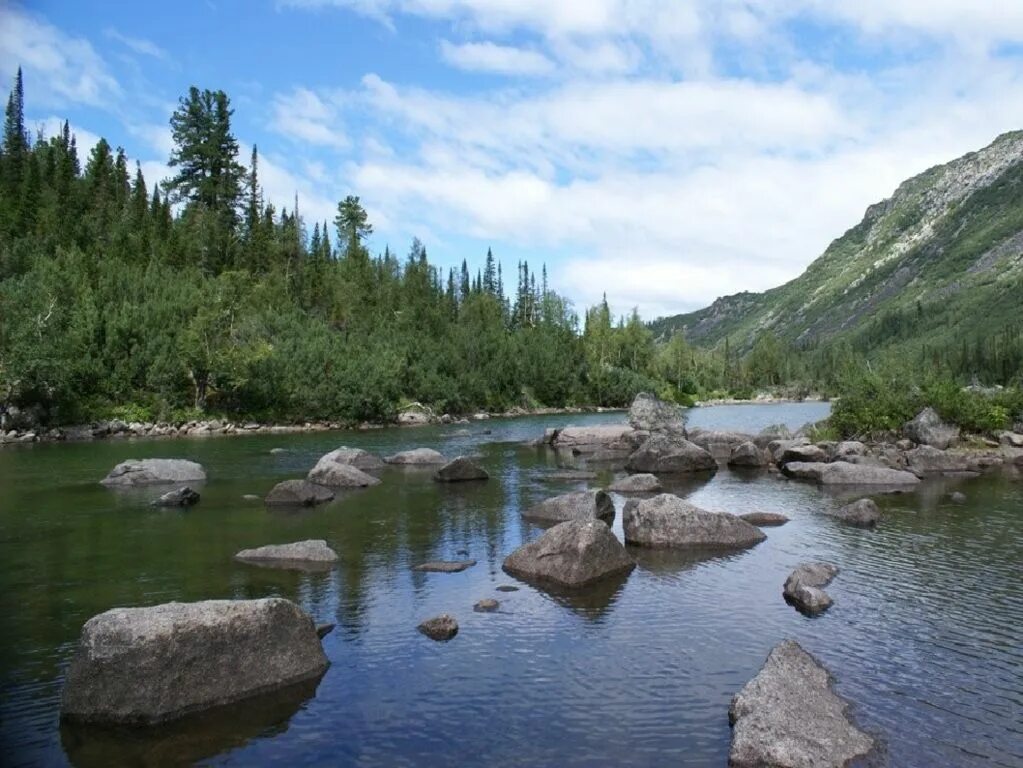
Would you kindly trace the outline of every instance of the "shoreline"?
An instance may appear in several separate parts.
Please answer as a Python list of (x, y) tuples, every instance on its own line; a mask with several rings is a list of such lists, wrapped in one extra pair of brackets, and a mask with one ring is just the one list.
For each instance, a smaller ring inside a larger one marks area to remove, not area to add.
[(725, 405), (764, 405), (831, 402), (831, 399), (820, 395), (813, 395), (803, 398), (791, 398), (766, 396), (749, 399), (738, 399), (730, 398), (696, 401), (692, 407), (713, 407)]

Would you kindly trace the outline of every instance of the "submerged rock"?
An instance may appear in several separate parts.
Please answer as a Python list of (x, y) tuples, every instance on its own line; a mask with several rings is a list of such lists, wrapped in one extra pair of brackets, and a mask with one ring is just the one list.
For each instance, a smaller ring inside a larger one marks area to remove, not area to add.
[(583, 587), (613, 576), (631, 572), (636, 564), (606, 524), (598, 520), (574, 520), (553, 526), (538, 539), (521, 546), (505, 559), (503, 567), (506, 572), (520, 579), (566, 588)]
[(580, 470), (562, 470), (549, 473), (540, 477), (540, 481), (577, 481), (594, 479), (598, 476), (596, 472)]
[(307, 479), (312, 483), (333, 488), (361, 488), (379, 485), (381, 481), (353, 465), (321, 460), (309, 473)]
[(656, 493), (662, 490), (662, 486), (659, 480), (655, 475), (647, 473), (638, 473), (620, 479), (611, 484), (608, 488), (609, 491), (620, 493)]
[(880, 510), (874, 501), (864, 498), (835, 510), (826, 510), (826, 514), (837, 518), (851, 525), (859, 527), (873, 527), (880, 519)]
[(459, 627), (455, 618), (448, 614), (442, 614), (442, 615), (426, 620), (418, 625), (418, 630), (423, 634), (436, 641), (447, 641), (451, 639), (458, 633)]
[(242, 550), (235, 555), (235, 559), (244, 562), (261, 562), (287, 564), (300, 563), (328, 564), (337, 562), (339, 558), (336, 552), (328, 546), (325, 540), (305, 540), (302, 541), (278, 545), (267, 545), (255, 548)]
[(522, 516), (526, 519), (542, 523), (558, 523), (570, 520), (599, 519), (609, 523), (613, 521), (616, 513), (614, 502), (608, 494), (601, 490), (593, 490), (568, 493), (548, 499), (522, 511)]
[(650, 499), (627, 504), (623, 513), (623, 525), (626, 544), (654, 548), (745, 548), (763, 541), (766, 537), (758, 528), (731, 514), (705, 511), (672, 494), (662, 494)]
[(162, 495), (151, 503), (152, 506), (161, 507), (180, 507), (193, 506), (199, 502), (200, 498), (200, 494), (189, 487), (185, 486), (166, 493)]
[(834, 602), (822, 588), (828, 585), (839, 571), (838, 567), (827, 563), (816, 562), (802, 564), (795, 569), (786, 580), (783, 587), (783, 595), (786, 601), (794, 605), (801, 611), (810, 615), (816, 615), (828, 609)]
[(728, 764), (737, 768), (840, 768), (849, 764), (855, 758), (867, 755), (874, 747), (874, 740), (856, 727), (848, 717), (846, 703), (832, 691), (830, 674), (796, 642), (787, 639), (772, 650), (761, 670), (732, 700), (728, 716), (734, 729)]
[(496, 587), (496, 591), (503, 592), (510, 592), (519, 591), (519, 587), (512, 585), (500, 585)]
[(950, 499), (955, 503), (965, 503), (967, 500), (967, 496), (963, 493), (959, 491), (955, 491), (950, 494)]
[(780, 526), (790, 521), (788, 517), (780, 513), (762, 512), (758, 511), (739, 515), (739, 518), (749, 523), (758, 527), (765, 527)]
[(78, 648), (67, 674), (61, 702), (61, 718), (83, 722), (138, 724), (158, 723), (320, 676), (328, 666), (312, 618), (292, 602), (278, 597), (255, 600), (215, 600), (192, 603), (170, 603), (144, 608), (115, 608), (92, 618), (84, 625)]
[(319, 459), (316, 466), (327, 464), (340, 464), (349, 465), (366, 472), (378, 471), (384, 468), (385, 462), (378, 456), (362, 449), (342, 446), (326, 454)]
[(477, 564), (477, 562), (474, 558), (460, 561), (430, 561), (413, 567), (413, 571), (427, 572), (450, 573), (455, 573), (463, 571)]
[(727, 462), (729, 467), (763, 467), (768, 463), (765, 453), (753, 441), (746, 441), (732, 446)]
[(783, 465), (782, 471), (785, 475), (794, 479), (809, 480), (822, 485), (864, 485), (903, 486), (919, 484), (920, 480), (917, 476), (909, 472), (865, 464), (854, 464), (841, 461), (832, 463), (812, 462), (793, 462)]
[(268, 494), (263, 501), (269, 506), (312, 506), (334, 500), (334, 493), (329, 489), (323, 486), (303, 480), (288, 480), (277, 484)]
[(451, 482), (484, 481), (489, 479), (489, 474), (473, 460), (467, 457), (462, 456), (456, 458), (444, 466), (435, 473), (434, 479), (439, 482)]
[(959, 440), (960, 429), (945, 423), (932, 408), (926, 407), (913, 419), (904, 425), (903, 432), (908, 438), (921, 445), (927, 445), (943, 451)]
[(638, 472), (659, 474), (664, 473), (684, 473), (706, 471), (717, 471), (717, 462), (709, 452), (687, 440), (671, 438), (661, 435), (655, 435), (642, 444), (640, 448), (630, 455), (626, 464), (626, 469), (632, 472)]
[(443, 464), (447, 461), (442, 454), (433, 449), (427, 448), (418, 448), (400, 452), (387, 457), (383, 460), (388, 464), (403, 465), (424, 465)]
[(199, 482), (206, 480), (206, 473), (200, 464), (188, 460), (178, 459), (130, 459), (116, 465), (100, 483), (112, 487)]
[(474, 611), (477, 612), (487, 613), (497, 611), (499, 607), (499, 603), (496, 599), (488, 598), (478, 601), (474, 606)]

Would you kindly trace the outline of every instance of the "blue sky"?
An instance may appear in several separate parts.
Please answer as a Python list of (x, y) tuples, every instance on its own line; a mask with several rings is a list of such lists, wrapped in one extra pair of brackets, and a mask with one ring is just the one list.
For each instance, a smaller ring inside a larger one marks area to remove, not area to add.
[(433, 260), (446, 267), (466, 259), (478, 265), (489, 245), (511, 273), (518, 259), (548, 264), (552, 284), (582, 308), (605, 292), (618, 313), (637, 307), (646, 318), (697, 308), (726, 293), (769, 288), (797, 275), (835, 237), (857, 222), (868, 204), (888, 196), (903, 178), (987, 144), (1002, 131), (1023, 128), (1023, 3), (970, 0), (323, 0), (152, 2), (0, 2), (0, 74), (9, 83), (19, 63), (25, 70), (28, 123), (52, 131), (60, 119), (69, 118), (82, 146), (102, 135), (141, 161), (149, 183), (165, 175), (170, 143), (167, 121), (177, 99), (190, 85), (227, 91), (235, 108), (234, 129), (245, 150), (258, 143), (265, 191), (275, 204), (291, 206), (296, 193), (306, 221), (331, 219), (338, 198), (360, 194), (377, 229), (371, 246), (405, 252), (413, 235), (422, 238)]

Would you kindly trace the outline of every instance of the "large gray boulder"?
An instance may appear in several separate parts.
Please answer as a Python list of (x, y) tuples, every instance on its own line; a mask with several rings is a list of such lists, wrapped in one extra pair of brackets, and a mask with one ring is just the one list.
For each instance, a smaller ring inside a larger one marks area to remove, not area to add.
[(764, 450), (760, 449), (753, 441), (746, 441), (732, 446), (727, 462), (728, 466), (733, 467), (741, 467), (752, 468), (767, 466), (767, 456)]
[(379, 456), (362, 449), (343, 446), (326, 454), (319, 459), (316, 466), (327, 464), (341, 464), (353, 466), (365, 472), (379, 471), (384, 468), (385, 463)]
[(906, 437), (918, 444), (931, 446), (940, 450), (945, 450), (958, 441), (960, 432), (959, 428), (943, 422), (939, 415), (931, 408), (927, 406), (916, 417), (904, 425), (903, 432)]
[(340, 463), (321, 459), (308, 474), (307, 479), (313, 483), (333, 488), (361, 488), (379, 485), (381, 480), (350, 464)]
[(617, 453), (626, 455), (634, 450), (638, 444), (641, 435), (628, 424), (619, 425), (598, 425), (582, 427), (571, 426), (551, 431), (549, 441), (552, 447), (581, 454), (591, 454), (599, 451)]
[(728, 715), (734, 729), (728, 765), (738, 768), (840, 768), (850, 764), (853, 759), (867, 755), (874, 747), (874, 741), (850, 721), (846, 703), (832, 691), (830, 674), (796, 642), (787, 639), (772, 650), (761, 670), (732, 700)]
[(613, 500), (607, 493), (601, 490), (590, 490), (563, 494), (543, 501), (522, 511), (522, 516), (529, 520), (544, 524), (554, 524), (574, 520), (587, 520), (598, 519), (610, 524), (614, 519), (616, 512)]
[(655, 475), (647, 473), (637, 473), (620, 479), (612, 483), (608, 488), (609, 491), (620, 493), (657, 493), (662, 490), (662, 486), (659, 480)]
[(323, 486), (304, 480), (287, 480), (279, 483), (268, 493), (264, 500), (265, 504), (272, 506), (313, 506), (333, 500), (335, 496), (331, 490)]
[(842, 461), (833, 463), (813, 462), (793, 462), (783, 465), (782, 471), (786, 476), (795, 479), (812, 481), (822, 485), (866, 485), (889, 486), (909, 486), (921, 482), (917, 476), (909, 472), (865, 464), (854, 464)]
[(400, 452), (387, 457), (383, 460), (388, 464), (401, 465), (428, 465), (443, 464), (447, 461), (443, 455), (434, 449), (426, 448), (418, 448)]
[(628, 419), (629, 423), (634, 429), (650, 432), (676, 432), (684, 437), (684, 427), (683, 414), (677, 405), (666, 402), (649, 393), (642, 392), (637, 394), (629, 410)]
[(689, 548), (738, 549), (749, 547), (763, 541), (766, 537), (758, 528), (731, 514), (705, 511), (672, 494), (661, 494), (651, 499), (629, 503), (623, 510), (623, 526), (626, 544), (654, 548)]
[(659, 474), (684, 473), (707, 471), (717, 471), (717, 462), (710, 453), (685, 439), (677, 439), (662, 435), (654, 435), (644, 442), (641, 447), (629, 456), (625, 468), (631, 472), (639, 472)]
[(826, 514), (839, 519), (848, 524), (858, 527), (874, 527), (880, 519), (881, 513), (876, 503), (870, 499), (863, 498), (835, 510), (826, 510)]
[(436, 417), (430, 408), (420, 403), (412, 403), (406, 407), (398, 414), (397, 419), (398, 424), (404, 426), (424, 426), (436, 421)]
[(801, 564), (787, 578), (783, 587), (783, 595), (786, 601), (808, 615), (815, 615), (823, 612), (833, 604), (831, 597), (823, 590), (833, 579), (839, 571), (838, 567), (827, 563), (815, 562)]
[(192, 603), (170, 603), (142, 608), (115, 608), (92, 618), (84, 625), (78, 647), (67, 674), (61, 701), (61, 716), (67, 720), (102, 723), (153, 724), (229, 703), (320, 676), (328, 665), (312, 618), (293, 602), (278, 597), (255, 600), (215, 600)]
[(110, 487), (126, 487), (146, 485), (200, 482), (206, 480), (206, 474), (201, 464), (183, 459), (130, 459), (116, 465), (100, 483)]
[(916, 448), (905, 453), (906, 462), (910, 471), (920, 476), (950, 474), (956, 474), (980, 471), (970, 455), (940, 449), (927, 445), (921, 445)]
[(776, 458), (777, 464), (782, 465), (793, 462), (826, 462), (829, 457), (827, 452), (823, 449), (816, 445), (810, 444), (803, 445), (790, 445), (781, 450)]
[(837, 444), (833, 452), (833, 458), (838, 459), (845, 459), (853, 457), (860, 457), (866, 455), (867, 451), (866, 445), (859, 441), (842, 441)]
[(793, 433), (786, 425), (780, 424), (767, 426), (753, 438), (753, 442), (761, 449), (766, 449), (771, 442), (783, 440), (791, 440), (793, 437)]
[(580, 588), (613, 576), (630, 573), (636, 564), (607, 525), (599, 520), (574, 520), (559, 524), (549, 529), (538, 539), (521, 546), (504, 560), (503, 569), (511, 575), (525, 581), (562, 588)]
[(337, 553), (329, 547), (325, 540), (308, 540), (278, 545), (267, 545), (255, 548), (241, 550), (235, 556), (235, 560), (260, 564), (277, 564), (281, 565), (298, 564), (332, 564), (339, 560)]
[(484, 481), (489, 479), (489, 474), (472, 459), (463, 456), (456, 458), (438, 470), (434, 475), (434, 479), (439, 482), (453, 482)]

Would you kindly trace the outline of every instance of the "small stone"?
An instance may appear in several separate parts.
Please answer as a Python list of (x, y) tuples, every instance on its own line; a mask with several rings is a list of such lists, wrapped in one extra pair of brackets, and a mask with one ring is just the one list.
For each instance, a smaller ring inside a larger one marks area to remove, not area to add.
[(418, 625), (418, 629), (421, 633), (434, 640), (443, 642), (451, 639), (457, 634), (459, 627), (455, 618), (448, 614), (442, 614), (442, 615), (426, 620)]
[(956, 491), (950, 494), (951, 501), (958, 503), (964, 503), (968, 500), (965, 494), (959, 491)]
[(471, 559), (460, 561), (430, 561), (413, 567), (414, 571), (426, 572), (449, 573), (455, 573), (463, 571), (476, 564), (476, 560)]
[(739, 515), (740, 519), (759, 527), (765, 527), (780, 526), (785, 524), (790, 521), (788, 517), (779, 513), (763, 512), (758, 511)]
[(833, 604), (832, 598), (822, 589), (829, 584), (840, 570), (830, 563), (817, 563), (805, 563), (796, 568), (788, 577), (783, 588), (783, 595), (786, 601), (807, 615), (816, 615), (825, 611)]
[(474, 611), (483, 613), (494, 612), (499, 608), (499, 603), (496, 599), (488, 598), (486, 599), (482, 599), (474, 605)]
[(198, 503), (200, 499), (200, 494), (189, 487), (185, 486), (166, 493), (162, 495), (157, 499), (152, 502), (152, 506), (163, 507), (183, 507), (192, 506)]

